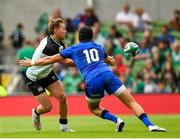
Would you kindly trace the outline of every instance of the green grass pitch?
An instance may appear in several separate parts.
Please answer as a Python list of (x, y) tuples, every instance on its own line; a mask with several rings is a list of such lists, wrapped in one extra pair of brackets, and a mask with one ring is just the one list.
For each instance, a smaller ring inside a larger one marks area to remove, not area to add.
[(72, 133), (64, 133), (59, 131), (58, 116), (43, 116), (41, 117), (42, 127), (41, 131), (37, 131), (32, 127), (31, 118), (32, 117), (0, 117), (0, 137), (7, 138), (13, 137), (14, 138), (21, 138), (25, 137), (36, 138), (88, 138), (180, 138), (180, 115), (150, 115), (149, 117), (151, 118), (152, 122), (167, 129), (169, 131), (167, 132), (157, 132), (152, 133), (148, 132), (147, 128), (134, 116), (132, 115), (122, 115), (124, 116), (120, 116), (125, 122), (125, 123), (124, 131), (119, 133), (115, 132), (115, 126), (116, 125), (111, 122), (104, 120), (94, 116), (70, 116), (69, 119), (69, 124), (73, 129), (77, 131), (78, 132)]

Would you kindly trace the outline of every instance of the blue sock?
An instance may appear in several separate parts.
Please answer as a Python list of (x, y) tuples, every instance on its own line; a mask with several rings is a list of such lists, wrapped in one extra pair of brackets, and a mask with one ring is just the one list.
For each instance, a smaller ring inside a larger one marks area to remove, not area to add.
[(139, 118), (148, 128), (149, 125), (153, 125), (146, 114), (147, 113), (142, 113), (139, 117)]
[(114, 122), (117, 123), (118, 118), (106, 110), (103, 110), (102, 115), (101, 113), (101, 118), (109, 120)]

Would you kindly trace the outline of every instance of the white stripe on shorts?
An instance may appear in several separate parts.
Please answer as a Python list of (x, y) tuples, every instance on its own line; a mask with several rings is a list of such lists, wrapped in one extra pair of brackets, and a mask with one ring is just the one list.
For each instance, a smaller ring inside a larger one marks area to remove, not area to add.
[(99, 102), (101, 98), (93, 98), (95, 99), (89, 98), (86, 96), (86, 100), (90, 102)]
[(116, 96), (118, 96), (123, 92), (127, 89), (126, 88), (124, 84), (116, 90), (113, 94)]

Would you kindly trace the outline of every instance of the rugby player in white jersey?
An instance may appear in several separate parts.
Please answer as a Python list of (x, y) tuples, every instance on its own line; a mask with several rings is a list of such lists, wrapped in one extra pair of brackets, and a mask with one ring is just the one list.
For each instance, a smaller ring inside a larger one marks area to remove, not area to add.
[[(59, 118), (60, 130), (64, 132), (72, 132), (75, 130), (70, 129), (67, 124), (68, 124), (67, 116), (68, 108), (66, 98), (63, 92), (63, 88), (60, 81), (58, 79), (53, 70), (53, 64), (48, 64), (50, 65), (40, 66), (33, 66), (28, 68), (26, 74), (27, 78), (26, 80), (26, 84), (30, 89), (40, 104), (36, 107), (37, 108), (32, 109), (32, 119), (35, 129), (40, 130), (41, 128), (40, 115), (47, 113), (51, 111), (52, 105), (50, 99), (45, 90), (46, 89), (56, 98), (59, 104)], [(46, 37), (41, 41), (34, 54), (32, 58), (32, 61), (34, 61), (47, 56), (51, 56), (55, 54), (58, 54), (61, 50), (65, 49), (65, 44), (61, 41), (65, 38), (66, 32), (66, 28), (63, 20), (59, 18), (55, 19), (53, 19), (49, 21), (48, 27), (49, 33), (50, 35)], [(67, 59), (60, 62), (68, 66), (74, 66), (73, 60)]]

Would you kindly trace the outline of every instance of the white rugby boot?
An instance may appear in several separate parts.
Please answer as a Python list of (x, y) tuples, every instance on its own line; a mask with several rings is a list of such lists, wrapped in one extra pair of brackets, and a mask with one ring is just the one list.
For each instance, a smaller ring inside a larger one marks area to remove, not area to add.
[(32, 119), (33, 125), (36, 130), (40, 130), (41, 128), (40, 115), (38, 115), (35, 113), (35, 109), (36, 108), (32, 109)]
[(164, 128), (159, 127), (156, 125), (150, 126), (152, 125), (148, 126), (149, 132), (166, 132), (168, 131)]
[(118, 120), (116, 124), (116, 132), (122, 132), (123, 130), (123, 128), (125, 124), (125, 122), (119, 118), (118, 119)]

